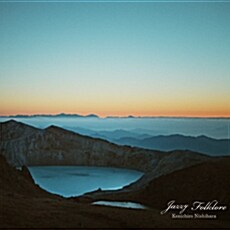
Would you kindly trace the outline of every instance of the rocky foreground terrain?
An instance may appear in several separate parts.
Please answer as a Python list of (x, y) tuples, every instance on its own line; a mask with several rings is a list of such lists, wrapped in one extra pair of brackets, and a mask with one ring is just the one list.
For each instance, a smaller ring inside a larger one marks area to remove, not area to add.
[[(108, 142), (83, 136), (55, 127), (50, 127), (44, 130), (38, 129), (13, 121), (1, 123), (0, 131), (0, 228), (104, 228), (213, 228), (230, 228), (229, 218), (230, 196), (230, 157), (211, 158), (204, 155), (187, 151), (159, 152), (136, 148), (118, 146)], [(100, 166), (116, 166), (139, 169), (145, 171), (145, 175), (141, 180), (122, 190), (113, 193), (100, 191), (88, 194), (81, 197), (66, 199), (57, 195), (53, 195), (41, 189), (35, 184), (26, 167), (22, 167), (22, 171), (16, 170), (14, 166), (31, 165), (39, 165), (78, 164)], [(199, 200), (206, 202), (216, 200), (227, 207), (226, 211), (210, 212), (218, 215), (216, 219), (171, 219), (171, 211), (163, 215), (159, 212), (165, 209), (169, 200), (174, 200), (178, 203), (187, 203), (191, 205), (194, 201)], [(139, 210), (91, 205), (91, 202), (99, 200), (132, 201), (147, 205), (149, 209)]]
[[(219, 199), (220, 203), (229, 205), (230, 186), (225, 173), (229, 173), (229, 167), (230, 161), (225, 159), (215, 162), (210, 162), (211, 166), (217, 165), (218, 170), (214, 167), (211, 176), (215, 175), (215, 180), (208, 176), (205, 183), (205, 174), (196, 183), (197, 173), (196, 167), (191, 169), (191, 173), (189, 168), (185, 169), (185, 178), (181, 177), (183, 170), (164, 176), (152, 181), (148, 187), (141, 191), (117, 196), (102, 194), (100, 194), (100, 199), (105, 200), (130, 200), (144, 203), (152, 208), (145, 210), (137, 210), (91, 205), (89, 201), (93, 199), (93, 195), (87, 201), (83, 198), (76, 198), (67, 199), (47, 193), (34, 184), (32, 179), (25, 167), (21, 172), (17, 170), (8, 164), (4, 157), (0, 155), (0, 227), (5, 228), (96, 228), (100, 229), (105, 228), (197, 228), (227, 228), (230, 226), (229, 217), (229, 211), (224, 213), (220, 212), (218, 219), (195, 219), (191, 220), (177, 219), (172, 219), (170, 214), (160, 215), (161, 210), (165, 208), (166, 199), (172, 197), (181, 201), (191, 202), (189, 194), (199, 198), (201, 193), (203, 197)], [(192, 184), (188, 180), (188, 175), (194, 178)], [(204, 182), (203, 186), (199, 188), (201, 180)], [(206, 167), (208, 171), (209, 162)], [(221, 183), (225, 185), (219, 187)], [(180, 188), (178, 193), (176, 188)], [(185, 193), (182, 192), (185, 188)]]

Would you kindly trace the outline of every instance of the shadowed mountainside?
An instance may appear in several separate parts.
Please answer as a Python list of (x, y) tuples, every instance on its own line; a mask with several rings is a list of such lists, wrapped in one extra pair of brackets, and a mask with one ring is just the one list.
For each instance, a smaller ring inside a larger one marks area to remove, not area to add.
[(51, 126), (45, 129), (40, 129), (12, 120), (6, 122), (0, 123), (0, 135), (1, 139), (0, 144), (0, 148), (3, 154), (11, 165), (21, 166), (25, 165), (29, 166), (34, 165), (77, 165), (117, 167), (124, 168), (135, 169), (143, 171), (147, 174), (151, 174), (154, 169), (154, 175), (162, 175), (206, 160), (210, 157), (204, 155), (187, 151), (174, 151), (169, 153), (138, 148), (125, 146), (120, 146), (106, 141), (85, 136), (74, 133), (55, 126)]
[[(173, 201), (177, 204), (189, 204), (188, 208), (184, 214), (217, 215), (217, 220), (222, 224), (222, 228), (230, 228), (230, 222), (229, 218), (230, 212), (230, 182), (229, 178), (230, 172), (230, 157), (223, 157), (221, 158), (214, 158), (207, 161), (184, 169), (178, 170), (166, 175), (163, 175), (150, 181), (144, 186), (136, 190), (123, 190), (112, 193), (108, 191), (100, 191), (89, 193), (79, 198), (83, 200), (86, 198), (92, 202), (101, 200), (106, 201), (130, 201), (140, 203), (152, 208), (155, 208), (162, 211), (166, 209), (168, 202)], [(203, 207), (209, 202), (213, 203), (217, 202), (217, 206), (225, 206), (228, 208), (224, 211), (202, 210), (191, 211), (191, 207), (197, 207), (193, 204), (196, 202), (202, 202)], [(169, 210), (167, 214), (170, 215), (173, 213), (179, 214), (179, 210)], [(208, 219), (204, 219), (203, 228), (208, 223)], [(209, 223), (215, 223), (215, 219), (210, 219)], [(189, 224), (191, 220), (186, 219)], [(190, 225), (194, 228), (196, 228), (194, 221), (194, 226)]]
[(85, 136), (74, 133), (55, 126), (51, 126), (45, 129), (39, 129), (11, 120), (6, 122), (0, 123), (0, 128), (1, 132), (0, 135), (1, 139), (0, 146), (1, 150), (11, 164), (19, 166), (24, 165), (83, 165), (108, 166), (132, 168), (142, 170), (147, 170), (151, 168), (155, 165), (157, 161), (164, 156), (158, 151), (151, 151), (138, 148), (123, 147), (110, 143), (106, 141)]
[(87, 195), (94, 197), (95, 200), (105, 199), (114, 200), (129, 200), (147, 205), (159, 209), (163, 209), (166, 204), (166, 201), (175, 200), (179, 203), (193, 202), (197, 200), (206, 201), (217, 200), (221, 203), (230, 206), (230, 182), (229, 178), (230, 172), (230, 157), (223, 157), (219, 158), (214, 158), (204, 162), (183, 169), (177, 170), (169, 174), (160, 176), (151, 180), (144, 186), (135, 191), (128, 192), (128, 190), (115, 192), (111, 195), (110, 192), (100, 192), (90, 193)]
[[(95, 206), (88, 203), (77, 202), (78, 199), (67, 199), (45, 192), (33, 183), (33, 181), (25, 167), (23, 171), (17, 170), (8, 164), (4, 157), (0, 155), (0, 228), (84, 228), (118, 228), (122, 229), (127, 228), (205, 228), (225, 228), (229, 227), (229, 223), (226, 218), (221, 218), (209, 220), (197, 219), (188, 220), (178, 219), (179, 220), (171, 219), (170, 215), (161, 215), (159, 208), (153, 208), (145, 210), (136, 210), (102, 206)], [(176, 188), (180, 187), (181, 182), (188, 179), (186, 175), (183, 179), (179, 171), (171, 174), (175, 178), (171, 181), (170, 174), (161, 182), (162, 178), (157, 179), (152, 181), (146, 188), (141, 191), (127, 194), (120, 193), (119, 199), (128, 201), (132, 200), (137, 201), (141, 201), (147, 205), (155, 207), (152, 198), (156, 196), (155, 201), (159, 198), (162, 204), (166, 204), (165, 194), (173, 194), (169, 188), (167, 183), (175, 183), (173, 190), (175, 195)], [(203, 194), (208, 193), (211, 187), (216, 188), (216, 184), (211, 179), (209, 187), (204, 184), (203, 189)], [(222, 189), (225, 187), (221, 186), (221, 191), (213, 190), (212, 194), (217, 195), (216, 199), (222, 198), (217, 194), (223, 194)], [(215, 177), (218, 181), (221, 170), (218, 174), (214, 167), (213, 175), (219, 175)], [(200, 186), (195, 179), (192, 184), (195, 188)], [(226, 184), (226, 194), (229, 194), (229, 184)], [(192, 170), (189, 174), (192, 178), (196, 172)], [(185, 198), (185, 194), (179, 192), (177, 196), (181, 195)], [(226, 165), (219, 165), (224, 171)], [(104, 200), (107, 196), (101, 195), (100, 197)], [(117, 198), (110, 193), (110, 197)], [(161, 205), (156, 205), (156, 207), (161, 207)], [(186, 169), (189, 173), (190, 168)], [(229, 171), (229, 164), (227, 166)], [(180, 179), (177, 181), (179, 175)]]
[[(147, 212), (143, 211), (139, 212), (134, 210), (115, 209), (107, 207), (102, 207), (92, 206), (89, 204), (83, 204), (60, 197), (56, 195), (50, 194), (44, 191), (35, 185), (28, 174), (17, 170), (8, 164), (4, 158), (0, 153), (0, 228), (82, 228), (108, 228), (112, 226), (116, 228), (137, 227), (143, 226), (147, 227), (156, 226), (160, 226), (163, 222), (163, 220), (158, 218), (157, 212)], [(144, 225), (140, 220), (146, 217), (146, 222)], [(131, 219), (135, 215), (135, 220)]]

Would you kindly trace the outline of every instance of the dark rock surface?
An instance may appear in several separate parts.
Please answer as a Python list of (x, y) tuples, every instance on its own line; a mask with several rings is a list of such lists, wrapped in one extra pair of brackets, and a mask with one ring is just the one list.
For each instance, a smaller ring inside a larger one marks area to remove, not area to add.
[(129, 192), (128, 189), (110, 194), (109, 192), (95, 192), (88, 195), (94, 200), (102, 199), (121, 200), (130, 200), (144, 204), (154, 208), (163, 209), (166, 204), (165, 202), (173, 199), (180, 203), (192, 202), (197, 200), (210, 201), (217, 199), (220, 203), (225, 204), (230, 208), (230, 179), (230, 157), (223, 157), (219, 158), (214, 158), (202, 163), (182, 169), (173, 172), (153, 179), (137, 190)]
[[(146, 210), (135, 210), (118, 208), (101, 206), (93, 206), (86, 202), (84, 203), (80, 203), (73, 199), (65, 199), (55, 195), (50, 194), (42, 190), (37, 186), (25, 175), (8, 164), (0, 154), (0, 228), (29, 228), (27, 229), (36, 228), (96, 228), (100, 229), (105, 228), (117, 228), (121, 229), (134, 228), (202, 228), (225, 228), (229, 227), (229, 222), (225, 220), (172, 220), (169, 215), (161, 215), (159, 210), (154, 208)], [(148, 197), (151, 192), (151, 187), (146, 189), (146, 194), (144, 193), (139, 194), (139, 199), (148, 201)]]

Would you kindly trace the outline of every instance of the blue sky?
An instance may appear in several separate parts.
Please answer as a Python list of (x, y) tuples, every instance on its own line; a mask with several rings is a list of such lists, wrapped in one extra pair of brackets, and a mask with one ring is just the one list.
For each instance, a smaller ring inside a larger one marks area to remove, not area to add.
[(42, 3), (27, 2), (25, 3), (0, 3), (0, 90), (1, 114), (36, 113), (53, 113), (64, 112), (85, 114), (90, 113), (96, 113), (100, 115), (180, 115), (209, 116), (230, 115), (230, 95), (229, 91), (230, 81), (230, 3), (201, 3), (175, 3), (161, 2), (141, 3), (81, 3), (77, 2), (61, 3), (48, 2)]

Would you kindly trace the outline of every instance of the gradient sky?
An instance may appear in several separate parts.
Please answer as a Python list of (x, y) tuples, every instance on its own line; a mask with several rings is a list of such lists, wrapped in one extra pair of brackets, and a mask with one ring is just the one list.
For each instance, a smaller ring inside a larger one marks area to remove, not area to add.
[(101, 116), (114, 115), (181, 116), (230, 116), (230, 3), (205, 2), (193, 3), (183, 2), (119, 3), (82, 3), (77, 2), (61, 3), (48, 2), (42, 3), (28, 2), (24, 3), (0, 2), (0, 115), (46, 113), (75, 113), (82, 114), (95, 113)]

